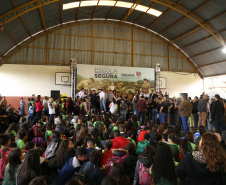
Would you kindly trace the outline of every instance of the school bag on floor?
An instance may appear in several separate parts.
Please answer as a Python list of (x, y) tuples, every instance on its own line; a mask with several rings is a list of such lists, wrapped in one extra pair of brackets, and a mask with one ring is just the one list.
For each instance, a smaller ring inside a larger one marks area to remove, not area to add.
[(139, 172), (139, 184), (142, 185), (151, 185), (152, 183), (152, 178), (149, 172), (150, 170), (150, 168), (145, 167), (141, 162)]

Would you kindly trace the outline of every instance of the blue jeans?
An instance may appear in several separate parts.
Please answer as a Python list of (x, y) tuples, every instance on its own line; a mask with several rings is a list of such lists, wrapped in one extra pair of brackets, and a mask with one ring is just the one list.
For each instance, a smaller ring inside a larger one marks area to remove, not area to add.
[(120, 111), (122, 117), (126, 119), (126, 111)]
[(49, 122), (51, 118), (54, 118), (55, 114), (49, 114)]
[(199, 116), (196, 112), (196, 114), (193, 114), (194, 122), (194, 127), (197, 128), (198, 128), (198, 124)]
[(139, 114), (139, 119), (140, 125), (143, 125), (145, 120), (145, 111), (140, 111)]
[(103, 99), (101, 100), (100, 101), (100, 110), (102, 111), (106, 111), (106, 109), (105, 100)]
[(163, 123), (161, 114), (159, 113), (158, 113), (160, 124)]
[(33, 113), (31, 114), (29, 114), (28, 118), (28, 122), (31, 122), (33, 119)]
[(137, 115), (138, 117), (139, 113), (138, 110), (134, 110), (134, 115)]
[(167, 123), (168, 115), (168, 113), (161, 113), (162, 121), (163, 123)]
[(21, 108), (21, 117), (25, 116), (24, 115), (24, 108), (21, 107), (20, 110)]
[(182, 118), (180, 116), (180, 112), (178, 112), (178, 117), (177, 118), (178, 124), (180, 127), (181, 129), (182, 127)]
[(185, 117), (181, 117), (184, 130), (184, 134), (186, 134), (188, 132), (189, 132), (188, 122), (187, 124), (189, 117), (187, 116)]
[(156, 124), (157, 120), (157, 112), (156, 108), (152, 108), (152, 122), (153, 120)]
[(175, 114), (170, 114), (170, 125), (175, 125)]

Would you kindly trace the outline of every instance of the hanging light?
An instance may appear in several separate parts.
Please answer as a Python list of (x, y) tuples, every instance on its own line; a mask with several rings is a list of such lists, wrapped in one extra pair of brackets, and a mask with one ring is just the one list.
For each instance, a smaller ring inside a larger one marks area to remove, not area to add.
[(223, 53), (226, 53), (226, 45), (222, 50)]

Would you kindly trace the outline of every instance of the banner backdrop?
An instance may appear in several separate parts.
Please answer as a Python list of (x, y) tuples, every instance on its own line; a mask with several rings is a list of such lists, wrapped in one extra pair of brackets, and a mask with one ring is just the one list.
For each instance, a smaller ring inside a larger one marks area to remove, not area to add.
[(132, 67), (112, 66), (94, 65), (90, 65), (78, 64), (77, 67), (77, 91), (79, 91), (83, 88), (86, 89), (93, 89), (97, 90), (100, 89), (111, 90), (122, 91), (124, 90), (129, 91), (129, 90), (133, 92), (135, 89), (143, 91), (145, 91), (148, 93), (155, 88), (155, 72), (153, 68), (142, 68)]

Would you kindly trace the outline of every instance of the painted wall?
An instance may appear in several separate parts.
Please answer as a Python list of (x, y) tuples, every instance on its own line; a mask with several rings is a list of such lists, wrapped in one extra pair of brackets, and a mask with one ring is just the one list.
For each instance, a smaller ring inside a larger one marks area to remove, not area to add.
[(44, 96), (50, 96), (52, 90), (60, 90), (60, 93), (69, 96), (71, 95), (69, 86), (55, 85), (55, 72), (70, 72), (70, 68), (67, 66), (54, 66), (32, 65), (19, 65), (5, 64), (0, 67), (0, 96), (6, 96), (7, 102), (8, 104), (12, 104), (15, 109), (18, 109), (20, 106), (19, 102), (21, 97), (23, 97), (25, 104), (25, 114), (27, 111), (27, 106), (28, 98), (31, 98), (32, 94)]
[(190, 97), (199, 96), (203, 91), (203, 82), (202, 80), (197, 74), (193, 73), (175, 72), (171, 72), (164, 71), (160, 72), (160, 77), (166, 78), (166, 89), (161, 89), (162, 93), (168, 92), (171, 98), (172, 97), (178, 97), (179, 95), (179, 93), (188, 93), (189, 98)]
[[(31, 97), (32, 94), (44, 96), (50, 96), (50, 90), (60, 90), (61, 95), (62, 94), (66, 93), (67, 97), (71, 95), (69, 86), (55, 85), (55, 72), (69, 72), (70, 68), (67, 66), (54, 66), (32, 65), (19, 65), (5, 64), (0, 67), (0, 96), (6, 96), (8, 103), (12, 104), (17, 110), (19, 106), (19, 102), (21, 97), (23, 97), (26, 104), (25, 110), (27, 110), (27, 99)], [(160, 77), (166, 78), (166, 89), (161, 89), (163, 93), (167, 91), (170, 95), (170, 97), (176, 96), (180, 93), (188, 93), (191, 97), (202, 94), (202, 81), (198, 75), (193, 73), (166, 72), (160, 72)]]
[(70, 72), (70, 68), (67, 66), (54, 66), (32, 65), (17, 65), (5, 64), (0, 67), (0, 95), (3, 96), (19, 96), (23, 97), (28, 96), (29, 98), (32, 94), (44, 96), (50, 96), (50, 91), (53, 90), (60, 90), (61, 95), (62, 94), (66, 93), (68, 97), (69, 95), (70, 97), (70, 86), (55, 85), (55, 72)]

